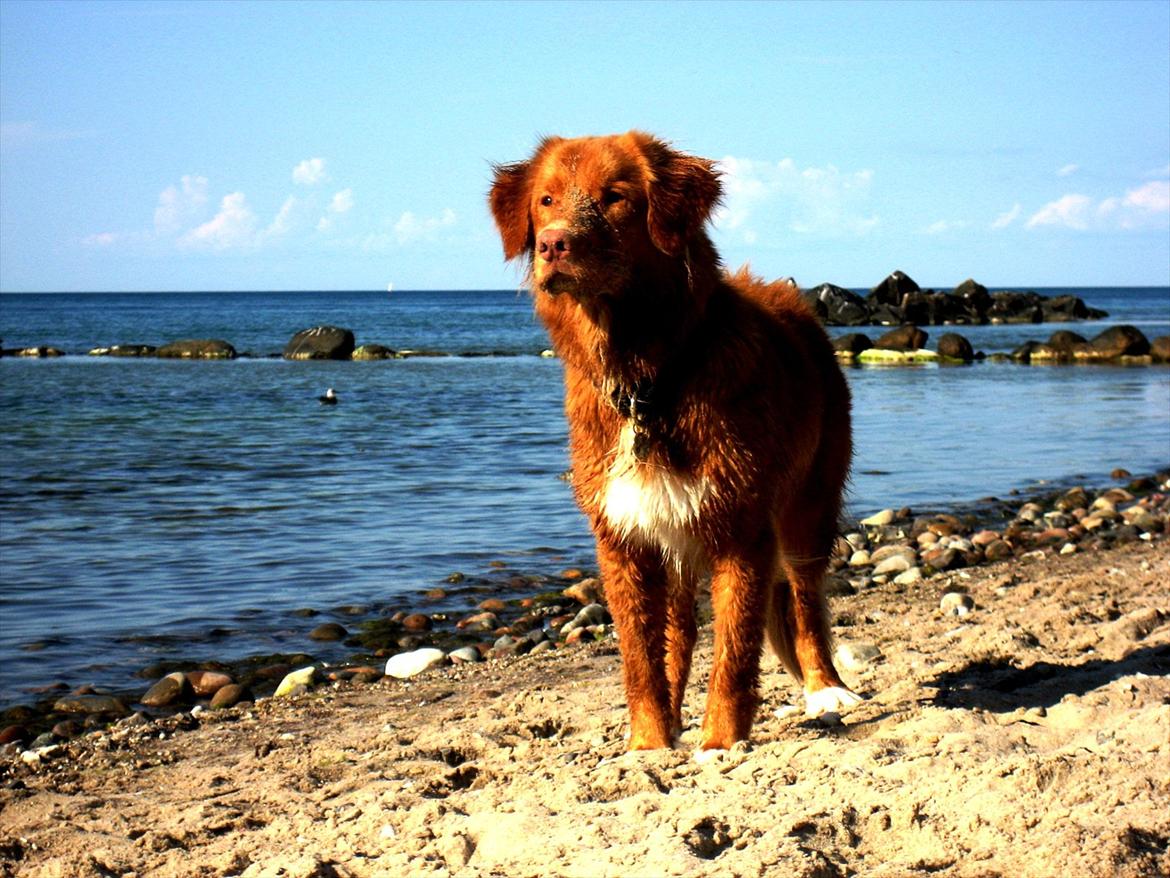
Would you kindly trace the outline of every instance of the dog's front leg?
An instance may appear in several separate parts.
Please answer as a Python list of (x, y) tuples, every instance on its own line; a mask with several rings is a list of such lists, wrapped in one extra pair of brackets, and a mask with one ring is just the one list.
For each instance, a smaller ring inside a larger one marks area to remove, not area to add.
[(701, 750), (730, 748), (735, 742), (748, 738), (758, 701), (759, 664), (764, 633), (767, 587), (771, 577), (774, 555), (768, 547), (760, 546), (758, 551), (717, 559), (713, 565), (712, 588), (715, 635), (713, 663), (703, 724)]
[(629, 750), (665, 748), (671, 745), (671, 705), (664, 662), (667, 603), (665, 567), (659, 552), (598, 539), (598, 554), (608, 605), (618, 632), (630, 718)]

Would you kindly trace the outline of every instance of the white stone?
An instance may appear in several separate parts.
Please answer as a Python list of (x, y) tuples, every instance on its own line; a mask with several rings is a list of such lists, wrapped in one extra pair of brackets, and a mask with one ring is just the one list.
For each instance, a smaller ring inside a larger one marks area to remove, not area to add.
[(959, 616), (964, 616), (970, 613), (975, 605), (974, 600), (967, 594), (959, 592), (949, 592), (944, 594), (940, 602), (940, 608), (945, 614)]
[(869, 643), (842, 643), (836, 648), (835, 655), (838, 665), (848, 671), (859, 671), (867, 668), (883, 655), (877, 644)]
[(883, 560), (874, 568), (874, 576), (883, 575), (898, 574), (906, 571), (912, 566), (912, 562), (905, 555), (899, 554), (895, 554), (888, 557)]
[(399, 654), (392, 657), (388, 660), (385, 670), (386, 675), (400, 679), (407, 679), (417, 675), (433, 666), (446, 660), (446, 655), (442, 650), (434, 648), (424, 648)]
[(868, 527), (880, 527), (888, 525), (894, 521), (895, 515), (894, 510), (890, 509), (885, 509), (865, 519), (861, 519), (861, 524)]
[(317, 669), (314, 665), (290, 672), (284, 677), (274, 693), (274, 697), (282, 697), (287, 695), (298, 686), (311, 686), (317, 675)]
[(894, 583), (898, 585), (913, 585), (923, 580), (921, 568), (914, 565), (894, 578)]

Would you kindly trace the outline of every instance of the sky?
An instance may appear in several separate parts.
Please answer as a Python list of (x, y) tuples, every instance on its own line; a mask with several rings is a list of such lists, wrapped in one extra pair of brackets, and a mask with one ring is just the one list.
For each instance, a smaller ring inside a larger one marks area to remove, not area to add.
[(493, 163), (523, 159), (544, 134), (574, 136), (642, 129), (721, 164), (725, 196), (710, 231), (728, 267), (748, 262), (760, 275), (867, 288), (898, 268), (926, 287), (948, 288), (971, 276), (989, 286), (1170, 285), (1170, 2), (833, 3), (575, 2), (31, 2), (0, 0), (0, 292), (126, 290), (510, 289), (521, 285), (522, 271), (505, 261), (486, 203)]

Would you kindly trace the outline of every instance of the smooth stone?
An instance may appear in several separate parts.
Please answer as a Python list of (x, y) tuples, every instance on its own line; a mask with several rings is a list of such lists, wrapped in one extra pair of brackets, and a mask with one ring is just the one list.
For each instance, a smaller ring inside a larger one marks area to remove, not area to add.
[(489, 613), (497, 614), (506, 611), (507, 607), (506, 602), (497, 598), (490, 598), (481, 602), (477, 605), (477, 609)]
[(971, 541), (973, 545), (979, 548), (983, 548), (1000, 539), (1000, 535), (996, 532), (992, 530), (980, 530), (971, 537)]
[(284, 359), (318, 359), (349, 360), (355, 348), (354, 337), (352, 330), (331, 326), (318, 326), (297, 332), (287, 344), (283, 353)]
[(0, 731), (0, 746), (15, 742), (23, 744), (29, 740), (30, 734), (28, 730), (24, 726), (18, 725), (10, 725)]
[(938, 362), (939, 357), (936, 352), (927, 350), (904, 351), (883, 349), (875, 347), (858, 355), (857, 360), (864, 364), (889, 365), (903, 365)]
[(431, 629), (433, 624), (431, 618), (424, 614), (415, 613), (406, 616), (400, 621), (404, 628), (409, 631), (427, 631)]
[(562, 637), (567, 636), (570, 631), (580, 628), (603, 623), (608, 620), (608, 613), (602, 604), (594, 603), (584, 607), (574, 616), (572, 620), (561, 628)]
[(107, 695), (91, 694), (65, 696), (57, 700), (54, 705), (54, 710), (65, 713), (108, 714), (127, 715), (129, 711), (124, 703), (116, 697)]
[(974, 358), (974, 350), (969, 340), (960, 334), (954, 333), (945, 333), (938, 340), (938, 355), (945, 359), (966, 362), (971, 362)]
[(924, 347), (929, 335), (924, 331), (912, 325), (905, 325), (894, 328), (881, 336), (874, 342), (874, 348), (886, 351), (911, 352), (918, 352)]
[(364, 361), (390, 359), (397, 357), (396, 351), (380, 344), (375, 344), (364, 344), (355, 348), (351, 356), (354, 361)]
[(893, 582), (898, 585), (912, 585), (922, 581), (923, 579), (921, 568), (917, 566), (912, 566), (895, 577)]
[(847, 562), (849, 567), (858, 567), (867, 566), (872, 563), (870, 553), (863, 549), (852, 552)]
[(226, 709), (242, 702), (254, 700), (254, 696), (246, 686), (234, 683), (229, 683), (218, 690), (212, 698), (210, 704), (211, 709)]
[(309, 639), (314, 641), (327, 642), (338, 641), (344, 639), (348, 634), (347, 629), (338, 623), (332, 622), (320, 624), (309, 633)]
[(75, 720), (69, 719), (56, 723), (51, 730), (53, 736), (59, 740), (68, 740), (82, 733), (84, 729), (81, 723)]
[(478, 649), (473, 646), (467, 646), (453, 651), (448, 654), (448, 658), (451, 662), (456, 664), (465, 663), (475, 663), (480, 661), (482, 657)]
[(987, 561), (1007, 561), (1014, 554), (1010, 545), (1002, 540), (994, 540), (983, 547), (983, 555)]
[(283, 697), (294, 694), (297, 687), (310, 688), (317, 676), (319, 670), (314, 666), (309, 666), (288, 673), (281, 681), (274, 693), (274, 697)]
[(575, 583), (562, 591), (562, 595), (585, 606), (598, 603), (601, 597), (600, 581), (594, 578), (588, 578)]
[(229, 343), (221, 339), (191, 339), (171, 342), (160, 347), (155, 352), (155, 356), (159, 358), (204, 359), (236, 359), (237, 353), (234, 347)]
[(883, 655), (877, 644), (869, 643), (852, 643), (846, 642), (838, 645), (835, 654), (837, 661), (844, 669), (855, 672), (865, 669)]
[(150, 687), (140, 700), (141, 703), (149, 707), (165, 707), (192, 695), (192, 689), (185, 675), (181, 672), (175, 672), (165, 676)]
[(495, 612), (481, 612), (464, 618), (455, 624), (457, 629), (470, 629), (474, 631), (494, 631), (501, 626), (501, 621)]
[(908, 571), (913, 564), (903, 555), (899, 554), (887, 557), (876, 566), (873, 572), (874, 576), (895, 574), (899, 574)]
[(385, 670), (386, 675), (400, 679), (408, 679), (446, 660), (446, 655), (442, 650), (434, 648), (422, 648), (413, 651), (397, 654), (388, 660)]
[(916, 552), (911, 546), (894, 543), (880, 546), (871, 553), (871, 559), (872, 563), (879, 564), (893, 557), (901, 557), (912, 564), (916, 559)]
[(892, 523), (895, 519), (895, 513), (893, 509), (885, 509), (867, 518), (861, 520), (861, 524), (867, 527), (883, 527)]
[(206, 670), (197, 670), (186, 673), (188, 681), (197, 697), (212, 697), (223, 687), (234, 683), (233, 678), (225, 673)]
[(964, 616), (969, 614), (975, 607), (975, 602), (968, 594), (960, 592), (949, 592), (943, 595), (938, 608), (948, 615)]

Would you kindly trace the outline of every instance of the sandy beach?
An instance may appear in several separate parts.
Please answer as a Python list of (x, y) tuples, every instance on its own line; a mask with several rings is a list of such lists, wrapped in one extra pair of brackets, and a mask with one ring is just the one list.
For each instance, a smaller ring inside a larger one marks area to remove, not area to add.
[[(627, 754), (618, 649), (612, 640), (524, 657), (435, 669), (408, 681), (333, 684), (298, 697), (141, 723), (125, 722), (32, 756), (6, 756), (0, 771), (0, 874), (25, 876), (502, 876), (901, 876), (1150, 876), (1170, 873), (1170, 540), (1159, 534), (1121, 546), (1043, 555), (940, 573), (907, 585), (889, 583), (832, 599), (835, 638), (849, 655), (844, 678), (868, 699), (836, 725), (803, 718), (797, 689), (772, 659), (765, 662), (764, 697), (751, 742), (704, 763), (694, 760), (694, 724), (675, 750)], [(698, 724), (710, 655), (710, 627), (703, 634), (684, 712)], [(974, 607), (961, 617), (940, 610), (940, 596), (950, 589), (969, 595)]]

